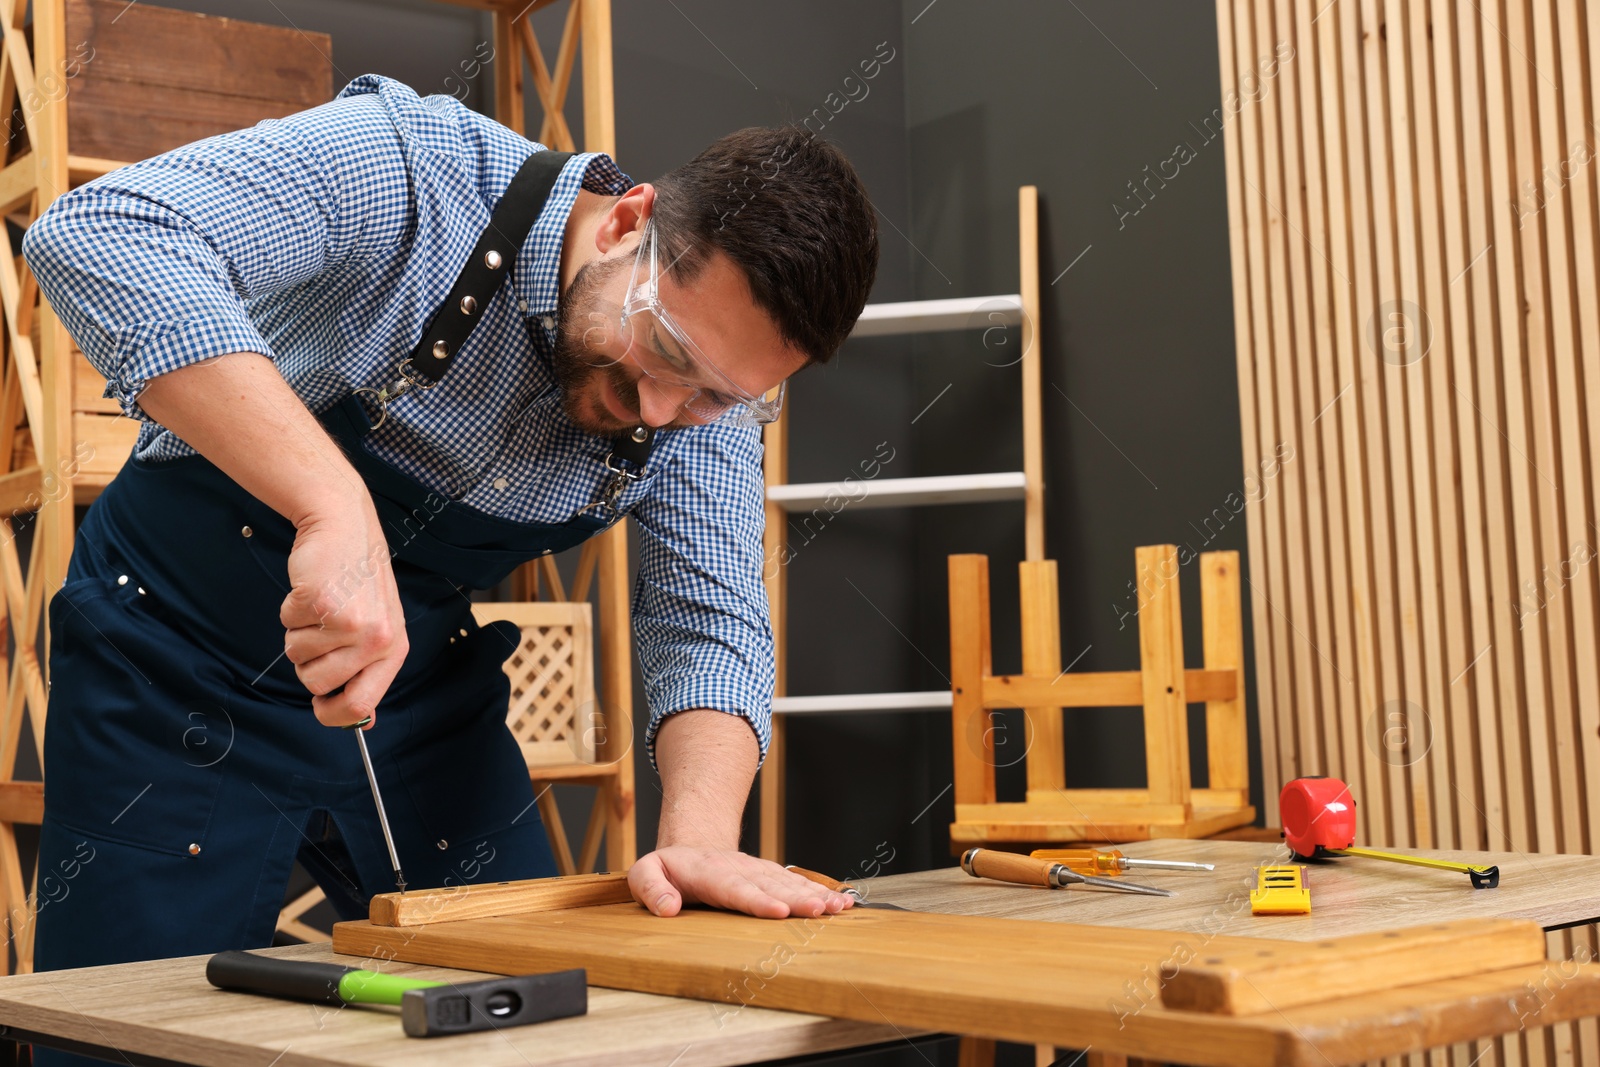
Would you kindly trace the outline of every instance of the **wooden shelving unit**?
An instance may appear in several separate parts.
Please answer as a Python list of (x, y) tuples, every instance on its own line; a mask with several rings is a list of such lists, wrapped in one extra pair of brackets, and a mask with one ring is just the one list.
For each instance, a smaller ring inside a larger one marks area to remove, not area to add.
[[(23, 730), (41, 753), (47, 709), (48, 634), (43, 619), (49, 596), (65, 577), (75, 532), (74, 506), (91, 502), (123, 466), (139, 429), (100, 394), (104, 383), (74, 345), (9, 241), (0, 248), (0, 464), (0, 632), (12, 640), (10, 660), (0, 664), (5, 703), (0, 720), (0, 904), (20, 972), (32, 969), (32, 872), (24, 870), (16, 845), (16, 825), (38, 825), (43, 817), (43, 783), (15, 779)], [(0, 160), (0, 214), (24, 228), (65, 192), (128, 162), (70, 152), (68, 19), (93, 14), (85, 0), (34, 0), (31, 6), (23, 0), (0, 0), (0, 115), (21, 110), (29, 151)], [(555, 0), (440, 0), (493, 13), (496, 53), (516, 61), (495, 64), (497, 118), (516, 129), (524, 128), (524, 61), (546, 112), (536, 140), (558, 149), (577, 150), (561, 112), (579, 55), (583, 58), (584, 150), (614, 153), (610, 0), (570, 0), (554, 68), (547, 66), (527, 17)], [(598, 580), (598, 684), (609, 722), (596, 759), (618, 767), (605, 789), (606, 866), (624, 870), (635, 859), (632, 690), (627, 539), (624, 523), (585, 545), (571, 599), (585, 600)], [(539, 570), (524, 568), (515, 590), (524, 596), (540, 588), (566, 599), (552, 559)], [(18, 533), (33, 523), (28, 559), (19, 554)], [(11, 964), (0, 952), (0, 974)]]

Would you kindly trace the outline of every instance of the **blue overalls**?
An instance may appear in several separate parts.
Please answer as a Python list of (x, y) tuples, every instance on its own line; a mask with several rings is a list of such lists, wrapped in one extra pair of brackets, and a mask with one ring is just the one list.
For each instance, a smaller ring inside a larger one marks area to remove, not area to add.
[[(293, 864), (299, 856), (344, 917), (360, 917), (371, 894), (393, 890), (392, 874), (354, 737), (316, 722), (308, 694), (285, 655), (278, 609), (285, 596), (293, 526), (199, 455), (155, 463), (131, 459), (90, 509), (81, 527), (66, 582), (50, 603), (52, 695), (44, 748), (46, 799), (40, 847), (36, 966), (43, 970), (269, 946)], [(565, 524), (515, 523), (447, 500), (370, 454), (362, 443), (373, 417), (354, 394), (320, 416), (366, 482), (388, 537), (411, 649), (367, 737), (403, 867), (415, 888), (553, 875), (555, 870), (521, 753), (505, 723), (510, 685), (500, 666), (521, 640), (511, 623), (477, 626), (466, 591), (491, 587), (529, 558), (575, 546), (616, 518), (605, 509), (586, 510)], [(533, 155), (501, 202), (506, 205), (526, 173), (549, 171), (525, 219), (530, 227), (566, 154), (547, 151)], [(489, 230), (507, 229), (498, 207)]]

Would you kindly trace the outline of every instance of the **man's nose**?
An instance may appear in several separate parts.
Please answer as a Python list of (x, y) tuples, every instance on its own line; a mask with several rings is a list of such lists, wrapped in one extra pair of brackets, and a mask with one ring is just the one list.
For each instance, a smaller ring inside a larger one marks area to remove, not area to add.
[(643, 377), (638, 384), (641, 420), (651, 427), (660, 427), (670, 423), (680, 410), (699, 391), (691, 386), (664, 383), (650, 377)]

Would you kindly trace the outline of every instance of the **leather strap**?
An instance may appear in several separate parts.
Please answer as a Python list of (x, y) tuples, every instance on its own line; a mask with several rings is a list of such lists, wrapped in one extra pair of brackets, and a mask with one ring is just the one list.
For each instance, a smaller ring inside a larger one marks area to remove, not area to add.
[(510, 275), (516, 258), (571, 153), (547, 151), (532, 153), (518, 170), (494, 210), (489, 223), (409, 360), (413, 372), (423, 380), (415, 383), (426, 389), (439, 382), (479, 321), (483, 310)]
[[(412, 354), (400, 365), (400, 377), (425, 390), (439, 383), (481, 319), (481, 313), (512, 273), (515, 261), (571, 153), (546, 150), (531, 154), (521, 165), (493, 211), (488, 224), (442, 305), (437, 309)], [(653, 428), (641, 426), (613, 438), (609, 467), (612, 459), (623, 460), (642, 470), (648, 460), (655, 433)], [(378, 395), (381, 403), (387, 393)]]

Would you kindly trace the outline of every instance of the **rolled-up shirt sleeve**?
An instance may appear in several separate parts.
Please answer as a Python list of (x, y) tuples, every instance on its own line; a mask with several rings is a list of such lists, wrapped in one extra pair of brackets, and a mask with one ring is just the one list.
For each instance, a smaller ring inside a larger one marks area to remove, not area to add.
[(634, 597), (634, 622), (650, 717), (645, 740), (653, 765), (655, 738), (666, 717), (682, 710), (709, 709), (744, 717), (756, 735), (763, 760), (769, 744), (775, 673), (773, 639), (763, 575), (764, 493), (759, 432), (752, 428), (713, 425), (679, 432), (688, 438), (656, 476), (658, 482), (633, 512), (641, 534), (640, 569)]
[(57, 199), (26, 231), (22, 252), (48, 300), (128, 416), (148, 420), (137, 400), (150, 378), (229, 352), (257, 352), (272, 359), (273, 351), (248, 314), (248, 299), (302, 283), (364, 248), (396, 238), (405, 216), (407, 186), (400, 134), (374, 94), (338, 100), (294, 116), (204, 140), (117, 170)]

